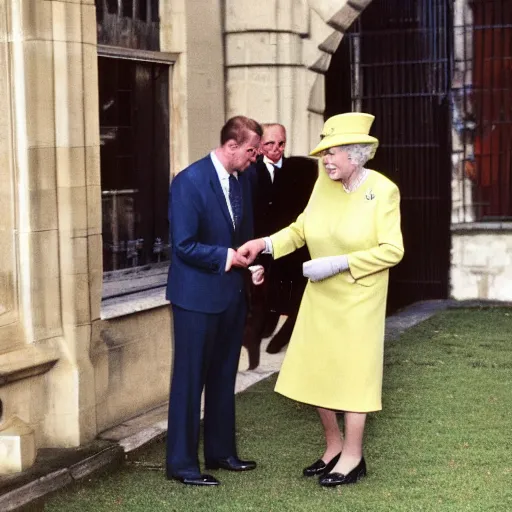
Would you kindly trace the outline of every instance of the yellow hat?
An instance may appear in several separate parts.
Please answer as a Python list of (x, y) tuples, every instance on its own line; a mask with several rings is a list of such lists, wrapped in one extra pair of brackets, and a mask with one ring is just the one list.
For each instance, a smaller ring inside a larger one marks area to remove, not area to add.
[(337, 115), (330, 117), (325, 123), (321, 135), (322, 138), (320, 142), (310, 153), (311, 156), (316, 155), (324, 150), (332, 147), (350, 144), (358, 144), (369, 143), (378, 144), (378, 139), (369, 135), (369, 131), (375, 117), (370, 114), (354, 112), (356, 113), (346, 113)]

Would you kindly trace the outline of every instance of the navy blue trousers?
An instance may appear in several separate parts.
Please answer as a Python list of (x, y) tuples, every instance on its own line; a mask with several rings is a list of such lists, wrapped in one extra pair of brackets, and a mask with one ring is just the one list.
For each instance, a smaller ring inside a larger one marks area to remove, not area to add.
[(241, 292), (223, 313), (212, 314), (190, 311), (173, 305), (174, 343), (174, 357), (169, 405), (166, 466), (168, 476), (196, 477), (200, 474), (198, 455), (200, 424), (201, 395), (204, 387), (205, 395), (204, 432), (204, 452), (205, 460), (214, 460), (237, 455), (235, 439), (235, 411), (234, 392), (246, 315), (246, 306), (245, 295)]

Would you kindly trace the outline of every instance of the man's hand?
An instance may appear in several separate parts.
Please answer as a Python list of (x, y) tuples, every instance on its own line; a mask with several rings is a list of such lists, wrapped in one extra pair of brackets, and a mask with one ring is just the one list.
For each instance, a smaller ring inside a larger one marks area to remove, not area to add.
[(233, 257), (231, 265), (232, 267), (247, 268), (251, 262), (248, 258), (242, 255), (235, 251), (234, 252)]
[(261, 253), (265, 248), (265, 244), (264, 240), (260, 238), (260, 239), (251, 240), (247, 242), (237, 249), (237, 253), (238, 255), (247, 259), (249, 265), (255, 260), (259, 253)]

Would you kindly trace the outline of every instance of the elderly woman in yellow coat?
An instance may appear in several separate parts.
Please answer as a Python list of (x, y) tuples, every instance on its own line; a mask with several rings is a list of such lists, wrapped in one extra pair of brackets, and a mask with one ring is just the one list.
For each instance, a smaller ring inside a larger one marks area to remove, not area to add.
[[(306, 209), (292, 225), (267, 238), (250, 241), (238, 250), (252, 260), (260, 251), (271, 253), (276, 260), (307, 244), (312, 259), (304, 264), (304, 275), (309, 278), (294, 331), (276, 385), (276, 391), (292, 399), (316, 406), (324, 429), (326, 448), (322, 457), (302, 471), (305, 476), (319, 475), (319, 484), (328, 487), (352, 483), (366, 475), (366, 465), (363, 453), (363, 434), (367, 413), (381, 410), (384, 332), (389, 269), (402, 259), (404, 251), (400, 225), (399, 190), (391, 181), (378, 172), (366, 168), (365, 164), (375, 153), (379, 141), (368, 134), (374, 117), (364, 113), (349, 113), (333, 116), (325, 122), (321, 141), (311, 154), (321, 156), (319, 176)], [(336, 411), (344, 411), (344, 438), (339, 430)]]

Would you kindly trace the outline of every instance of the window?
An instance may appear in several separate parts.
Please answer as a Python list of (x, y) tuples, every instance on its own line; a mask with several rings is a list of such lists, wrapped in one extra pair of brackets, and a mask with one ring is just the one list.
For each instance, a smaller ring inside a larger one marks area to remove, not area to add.
[[(455, 91), (457, 121), (455, 127), (462, 141), (461, 153), (465, 184), (463, 201), (464, 207), (464, 220), (484, 221), (491, 220), (512, 220), (512, 0), (466, 0), (467, 6), (464, 10), (463, 24), (456, 27), (455, 35), (456, 49), (456, 72), (459, 76), (459, 87)], [(457, 42), (460, 49), (457, 53)]]
[(98, 31), (98, 43), (113, 46), (118, 46), (130, 48), (157, 51), (159, 50), (159, 0), (96, 0), (96, 8)]
[(165, 266), (168, 259), (168, 233), (167, 210), (169, 174), (169, 66), (155, 63), (104, 57), (99, 57), (99, 87), (103, 232), (103, 260), (106, 288), (111, 277), (127, 270), (155, 274), (155, 268)]

